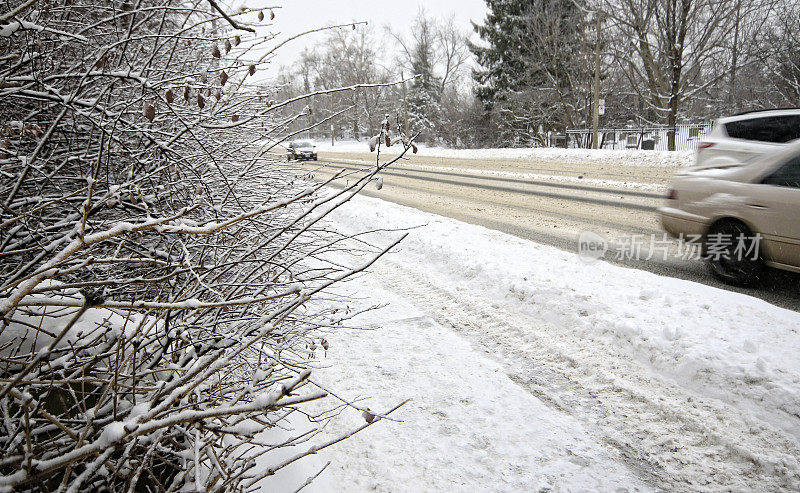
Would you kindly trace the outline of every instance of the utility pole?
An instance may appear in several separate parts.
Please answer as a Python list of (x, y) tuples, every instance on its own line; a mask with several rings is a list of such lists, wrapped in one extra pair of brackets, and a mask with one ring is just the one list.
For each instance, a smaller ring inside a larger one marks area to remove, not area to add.
[(403, 70), (401, 72), (401, 76), (403, 96), (404, 125), (404, 132), (407, 137), (409, 134), (408, 123), (407, 100), (407, 95), (406, 84)]
[(594, 87), (593, 90), (593, 134), (592, 149), (599, 149), (599, 116), (600, 72), (600, 45), (601, 23), (601, 16), (599, 11), (595, 11), (596, 21), (596, 36), (595, 59)]

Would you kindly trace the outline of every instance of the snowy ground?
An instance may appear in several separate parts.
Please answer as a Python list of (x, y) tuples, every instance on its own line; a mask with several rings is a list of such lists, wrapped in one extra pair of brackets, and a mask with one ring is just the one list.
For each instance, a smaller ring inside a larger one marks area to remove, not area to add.
[[(394, 416), (402, 422), (383, 421), (291, 472), (287, 480), (302, 480), (330, 460), (312, 491), (419, 491), (423, 490), (574, 491), (703, 490), (707, 491), (800, 489), (800, 360), (800, 315), (754, 298), (693, 283), (599, 262), (587, 264), (572, 254), (512, 236), (375, 199), (360, 197), (336, 213), (335, 221), (346, 230), (415, 227), (404, 243), (367, 275), (342, 288), (370, 304), (390, 304), (355, 320), (368, 331), (345, 329), (327, 335), (331, 348), (321, 354), (316, 378), (349, 399), (370, 398), (360, 404), (379, 411), (411, 398)], [(347, 410), (325, 430), (332, 436), (359, 423), (358, 412)]]
[[(596, 150), (587, 149), (537, 148), (463, 149), (450, 149), (420, 145), (418, 156), (483, 160), (490, 159), (561, 161), (582, 162), (596, 164), (611, 164), (633, 166), (690, 166), (694, 159), (695, 151), (679, 151), (675, 152), (663, 151), (617, 150), (608, 149)], [(353, 153), (364, 153), (369, 151), (368, 143), (348, 140), (336, 142), (332, 147), (330, 141), (315, 142), (318, 152)], [(390, 147), (381, 150), (390, 156), (394, 149)]]

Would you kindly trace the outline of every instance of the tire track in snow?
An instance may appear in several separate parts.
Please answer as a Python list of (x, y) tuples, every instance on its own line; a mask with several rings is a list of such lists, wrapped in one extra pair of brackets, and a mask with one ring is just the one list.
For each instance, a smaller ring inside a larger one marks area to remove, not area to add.
[(542, 321), (503, 311), (502, 307), (488, 304), (475, 293), (435, 285), (425, 275), (400, 265), (386, 262), (377, 268), (386, 287), (412, 302), (441, 324), (449, 327), (502, 364), (513, 381), (552, 407), (581, 419), (601, 440), (617, 450), (620, 458), (642, 479), (666, 491), (767, 491), (800, 489), (800, 449), (795, 441), (771, 426), (715, 399), (705, 398), (661, 379), (602, 343), (575, 339), (569, 333)]
[[(522, 185), (531, 185), (571, 190), (576, 191), (617, 195), (625, 195), (649, 199), (664, 199), (667, 185), (640, 184), (629, 182), (613, 182), (591, 178), (580, 178), (569, 176), (548, 175), (520, 172), (497, 171), (468, 168), (458, 171), (454, 168), (420, 165), (402, 162), (394, 164), (389, 170), (383, 172), (384, 175), (406, 176), (410, 174), (429, 175), (436, 175)], [(324, 164), (338, 164), (337, 168), (342, 168), (350, 170), (363, 170), (371, 167), (366, 163), (360, 166), (353, 163), (326, 159), (321, 161)], [(660, 193), (645, 191), (652, 188), (665, 189)], [(596, 180), (600, 185), (592, 185)]]
[[(562, 187), (572, 190), (587, 191), (585, 187), (580, 187), (540, 182), (518, 181), (519, 185), (539, 188), (535, 189), (483, 183), (479, 181), (487, 181), (489, 177), (477, 176), (470, 176), (475, 182), (427, 176), (419, 176), (408, 172), (388, 171), (382, 171), (382, 176), (396, 176), (414, 180), (476, 189), (510, 193), (590, 204), (638, 211), (653, 212), (658, 208), (654, 205), (592, 197), (588, 197), (548, 191), (542, 189)], [(627, 195), (637, 198), (642, 196), (623, 190), (597, 189), (600, 191), (588, 190), (593, 193), (611, 194), (621, 197)], [(340, 166), (351, 171), (361, 171), (367, 168)], [(654, 199), (657, 195), (647, 199)], [(509, 180), (500, 180), (505, 182)]]

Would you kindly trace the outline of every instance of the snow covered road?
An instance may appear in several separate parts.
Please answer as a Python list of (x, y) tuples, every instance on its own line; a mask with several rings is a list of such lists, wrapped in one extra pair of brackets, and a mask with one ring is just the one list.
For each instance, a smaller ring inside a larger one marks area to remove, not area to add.
[[(395, 414), (402, 422), (381, 421), (321, 458), (334, 461), (315, 486), (318, 491), (420, 491), (424, 490), (487, 491), (754, 491), (796, 490), (800, 488), (800, 372), (800, 314), (743, 295), (602, 262), (586, 264), (573, 254), (494, 231), (363, 196), (334, 214), (340, 227), (357, 232), (372, 228), (417, 227), (400, 247), (366, 275), (344, 287), (368, 304), (389, 303), (388, 307), (361, 315), (354, 322), (372, 330), (339, 330), (327, 336), (332, 348), (320, 357), (319, 379), (352, 399), (371, 397), (364, 404), (373, 409), (385, 409), (409, 397), (413, 400)], [(359, 419), (348, 411), (336, 419), (327, 432), (335, 434)]]
[[(578, 236), (585, 231), (596, 233), (613, 242), (623, 241), (637, 235), (646, 243), (649, 238), (660, 239), (664, 234), (654, 210), (662, 204), (662, 198), (676, 165), (691, 163), (691, 156), (684, 153), (666, 156), (662, 153), (619, 151), (583, 151), (575, 149), (536, 149), (515, 158), (490, 158), (492, 150), (472, 151), (422, 150), (420, 154), (395, 164), (384, 173), (383, 188), (379, 191), (369, 187), (365, 192), (369, 195), (462, 221), (483, 226), (572, 252), (577, 251)], [(800, 310), (800, 276), (779, 271), (770, 272), (769, 281), (759, 290), (727, 287), (709, 275), (700, 260), (679, 258), (677, 242), (670, 242), (670, 257), (662, 258), (657, 254), (648, 259), (646, 253), (639, 258), (607, 256), (608, 261), (662, 275), (684, 279), (756, 296), (780, 306)], [(320, 163), (307, 163), (306, 169), (314, 169), (320, 178), (340, 169), (355, 172), (373, 164), (374, 156), (351, 147), (344, 151), (320, 151)], [(440, 151), (449, 157), (438, 157)]]

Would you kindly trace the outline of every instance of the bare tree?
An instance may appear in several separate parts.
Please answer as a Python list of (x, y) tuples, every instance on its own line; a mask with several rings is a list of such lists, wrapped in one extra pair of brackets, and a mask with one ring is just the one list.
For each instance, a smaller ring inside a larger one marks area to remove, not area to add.
[(410, 37), (388, 30), (398, 50), (396, 71), (408, 74), (414, 78), (410, 85), (407, 97), (409, 120), (418, 130), (425, 129), (421, 134), (420, 139), (435, 139), (449, 141), (452, 133), (449, 122), (452, 118), (452, 113), (459, 110), (451, 105), (462, 102), (461, 94), (469, 91), (469, 87), (465, 87), (465, 74), (470, 57), (466, 36), (456, 25), (453, 16), (443, 20), (430, 17), (424, 9), (420, 8), (413, 22)]
[(763, 23), (766, 27), (760, 37), (759, 49), (757, 53), (758, 65), (762, 72), (762, 77), (755, 79), (769, 89), (765, 90), (762, 97), (766, 104), (777, 106), (800, 106), (800, 7), (796, 4), (782, 6), (774, 11), (767, 22)]
[[(390, 79), (389, 71), (374, 62), (384, 56), (370, 27), (362, 27), (358, 29), (337, 29), (330, 32), (326, 39), (309, 50), (304, 51), (295, 67), (288, 68), (290, 72), (300, 74), (304, 86), (295, 88), (296, 93), (353, 85), (362, 82), (384, 83)], [(315, 99), (315, 106), (320, 106), (328, 111), (337, 111), (346, 106), (354, 108), (337, 120), (349, 119), (349, 125), (355, 138), (368, 128), (375, 128), (389, 108), (384, 104), (390, 100), (391, 88), (385, 84), (346, 93), (337, 93)]]
[[(614, 56), (634, 89), (655, 117), (673, 128), (685, 103), (703, 95), (710, 87), (714, 87), (728, 75), (729, 38), (733, 37), (736, 24), (730, 0), (604, 0), (598, 4), (600, 11), (611, 19), (610, 27), (617, 30), (617, 38), (626, 42), (612, 46), (615, 51)], [(675, 150), (675, 134), (670, 131), (668, 144), (670, 150)]]
[(441, 56), (441, 60), (440, 64), (442, 68), (440, 91), (443, 95), (450, 88), (457, 88), (462, 81), (465, 68), (470, 56), (467, 46), (466, 37), (462, 31), (455, 24), (454, 17), (450, 17), (436, 28), (436, 36), (437, 42)]

